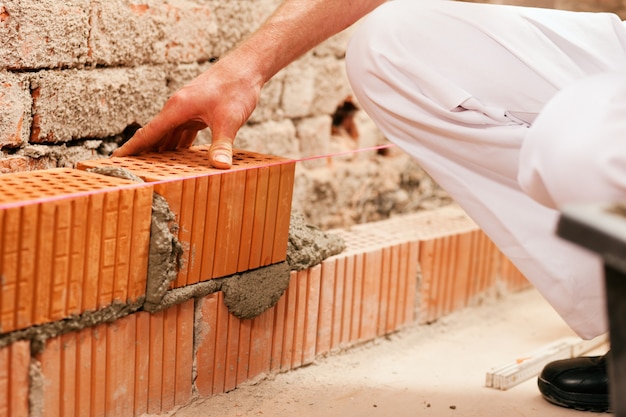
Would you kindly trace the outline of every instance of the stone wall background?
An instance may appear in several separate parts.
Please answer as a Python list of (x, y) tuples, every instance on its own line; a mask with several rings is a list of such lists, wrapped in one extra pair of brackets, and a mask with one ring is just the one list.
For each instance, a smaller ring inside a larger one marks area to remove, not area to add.
[[(258, 26), (281, 1), (277, 0), (233, 1), (194, 0), (6, 0), (0, 2), (0, 101), (0, 173), (73, 166), (77, 161), (107, 156), (140, 125), (156, 114), (170, 94), (207, 68)], [(385, 144), (386, 140), (364, 113), (351, 107), (351, 92), (344, 72), (343, 57), (350, 34), (349, 29), (311, 51), (276, 76), (264, 89), (260, 105), (237, 138), (236, 147), (299, 159)], [(338, 157), (312, 159), (298, 164), (293, 207), (303, 213), (308, 221), (324, 229), (383, 219), (394, 214), (432, 208), (450, 202), (449, 198), (420, 168), (399, 150), (376, 151)], [(490, 2), (584, 10), (625, 12), (626, 0), (519, 0)], [(204, 144), (211, 139), (206, 131), (197, 141)]]

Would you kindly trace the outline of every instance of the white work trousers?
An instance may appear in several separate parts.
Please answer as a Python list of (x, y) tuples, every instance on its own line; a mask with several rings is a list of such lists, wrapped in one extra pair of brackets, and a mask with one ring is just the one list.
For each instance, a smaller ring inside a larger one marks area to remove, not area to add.
[(607, 331), (601, 261), (597, 256), (555, 236), (558, 208), (566, 203), (589, 201), (602, 202), (626, 199), (626, 26), (615, 14), (585, 13), (440, 0), (394, 0), (381, 6), (362, 21), (349, 46), (346, 59), (349, 78), (360, 104), (390, 140), (410, 154), (465, 210), (536, 287), (576, 333), (587, 339)]

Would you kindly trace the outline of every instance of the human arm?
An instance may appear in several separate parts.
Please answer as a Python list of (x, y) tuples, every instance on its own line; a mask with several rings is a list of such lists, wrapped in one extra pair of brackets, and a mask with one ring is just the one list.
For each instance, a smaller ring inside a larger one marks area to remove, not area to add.
[(166, 150), (188, 147), (192, 144), (198, 131), (208, 127), (212, 132), (212, 144), (209, 158), (212, 165), (219, 168), (229, 168), (232, 163), (232, 146), (236, 133), (247, 120), (257, 104), (263, 85), (281, 69), (321, 42), (351, 25), (386, 0), (285, 0), (266, 22), (245, 41), (199, 76), (186, 85), (169, 98), (161, 112), (142, 128), (125, 144), (114, 152), (112, 156), (125, 156), (149, 151)]

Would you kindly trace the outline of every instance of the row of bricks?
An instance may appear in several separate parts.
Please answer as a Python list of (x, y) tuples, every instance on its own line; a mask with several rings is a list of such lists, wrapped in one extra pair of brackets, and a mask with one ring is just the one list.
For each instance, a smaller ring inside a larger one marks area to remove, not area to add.
[(435, 210), (436, 216), (429, 212), (415, 213), (369, 224), (353, 226), (349, 231), (338, 230), (334, 232), (343, 237), (347, 245), (347, 251), (357, 253), (368, 247), (383, 247), (395, 242), (420, 241), (419, 260), (421, 277), (418, 290), (419, 306), (418, 319), (420, 323), (432, 322), (453, 311), (471, 305), (482, 297), (494, 294), (498, 291), (516, 291), (529, 287), (529, 282), (511, 262), (462, 210), (455, 204)]
[[(0, 69), (76, 68), (86, 64), (106, 66), (134, 66), (144, 63), (188, 62), (206, 61), (218, 56), (254, 29), (271, 10), (265, 2), (249, 3), (243, 11), (239, 5), (226, 2), (217, 7), (204, 1), (193, 0), (182, 2), (154, 0), (140, 4), (129, 0), (111, 2), (104, 0), (69, 0), (62, 2), (35, 0), (5, 0), (0, 6), (0, 35), (9, 41), (0, 44)], [(228, 39), (222, 39), (221, 43), (216, 42), (221, 25), (228, 25), (239, 29)]]
[(218, 277), (222, 277), (284, 261), (286, 254), (295, 163), (281, 158), (242, 152), (236, 152), (233, 169), (226, 171), (209, 168), (206, 156), (209, 147), (195, 147), (188, 150), (135, 157), (86, 161), (80, 165), (83, 169), (108, 166), (127, 168), (150, 183), (142, 184), (79, 170), (57, 169), (0, 176), (0, 274), (4, 277), (0, 284), (0, 331), (4, 333), (106, 307), (114, 302), (135, 302), (146, 294), (152, 201), (153, 190), (166, 198), (178, 224), (178, 238), (184, 248), (183, 265), (170, 288), (176, 288)]
[(472, 232), (451, 236), (447, 236), (423, 242), (421, 246), (419, 259), (423, 278), (419, 290), (420, 307), (418, 315), (420, 323), (432, 322), (452, 312), (471, 305), (483, 297), (495, 294), (499, 291), (516, 291), (530, 286), (527, 280), (482, 231), (477, 230)]
[[(44, 416), (117, 416), (124, 417), (163, 413), (189, 402), (195, 392), (203, 398), (232, 390), (243, 383), (266, 374), (291, 370), (312, 362), (317, 356), (392, 332), (413, 321), (417, 249), (418, 243), (401, 244), (354, 255), (338, 255), (311, 269), (292, 273), (289, 288), (275, 306), (253, 320), (241, 320), (228, 313), (221, 292), (199, 299), (195, 308), (192, 300), (155, 314), (139, 312), (114, 322), (67, 334), (48, 340), (42, 353), (35, 358), (40, 365), (43, 389), (39, 412)], [(0, 415), (29, 416), (25, 403), (16, 399), (14, 393), (28, 390), (28, 355), (20, 361), (9, 362), (10, 355), (26, 354), (28, 343), (20, 342), (0, 350)]]
[[(423, 213), (390, 221), (358, 226), (342, 234), (348, 245), (347, 250), (308, 270), (292, 273), (289, 287), (276, 306), (252, 320), (239, 320), (227, 312), (221, 292), (199, 300), (194, 312), (192, 301), (156, 314), (138, 313), (111, 324), (68, 334), (48, 341), (46, 348), (40, 358), (44, 375), (44, 416), (102, 415), (127, 417), (144, 413), (160, 413), (187, 402), (194, 393), (206, 397), (228, 391), (263, 374), (287, 371), (312, 362), (316, 356), (390, 333), (415, 320), (415, 294), (421, 294), (417, 320), (427, 322), (466, 305), (470, 298), (487, 294), (506, 285), (510, 291), (528, 288), (528, 283), (471, 221), (458, 210), (445, 208), (433, 214)], [(23, 359), (12, 366), (0, 363), (0, 371), (8, 381), (0, 385), (23, 391), (26, 367)], [(22, 403), (8, 395), (0, 410), (18, 410)], [(421, 225), (421, 233), (410, 232), (406, 225)], [(5, 349), (3, 358), (10, 354), (6, 349), (19, 349), (21, 345), (14, 344)], [(129, 352), (134, 350), (135, 355), (116, 355), (117, 351)], [(418, 289), (416, 277), (421, 266), (421, 279)], [(452, 277), (458, 277), (455, 291)], [(195, 376), (189, 366), (198, 371)]]
[[(23, 205), (0, 209), (0, 273), (3, 279), (0, 285), (0, 329), (3, 333), (25, 328), (108, 306), (115, 300), (122, 302), (135, 301), (145, 293), (152, 199), (152, 187), (121, 189), (132, 182), (68, 169), (43, 171), (0, 176), (0, 203), (24, 201)], [(80, 197), (76, 196), (40, 203), (26, 203), (34, 198), (93, 191), (107, 191)]]

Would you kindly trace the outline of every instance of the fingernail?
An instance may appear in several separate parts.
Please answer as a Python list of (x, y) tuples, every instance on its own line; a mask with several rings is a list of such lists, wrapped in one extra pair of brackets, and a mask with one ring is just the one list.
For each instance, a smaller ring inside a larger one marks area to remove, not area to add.
[(228, 164), (232, 163), (231, 162), (231, 160), (229, 156), (225, 154), (219, 154), (215, 155), (215, 161), (218, 162)]

